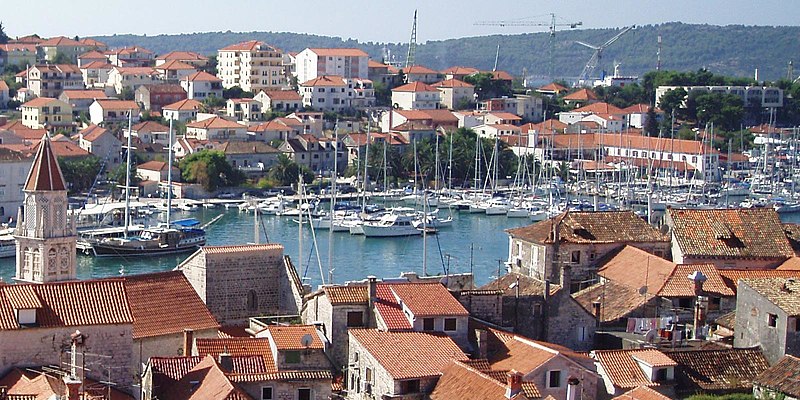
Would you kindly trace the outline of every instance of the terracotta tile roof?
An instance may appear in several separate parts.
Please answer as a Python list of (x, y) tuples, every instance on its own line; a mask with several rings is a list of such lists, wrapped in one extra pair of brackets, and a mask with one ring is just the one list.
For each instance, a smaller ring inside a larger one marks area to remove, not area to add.
[(669, 208), (666, 213), (674, 239), (685, 257), (711, 257), (768, 259), (793, 257), (794, 252), (784, 232), (783, 227), (776, 212), (770, 208), (702, 210), (676, 209)]
[(552, 218), (528, 226), (505, 230), (510, 236), (537, 243), (553, 243), (553, 225), (558, 226), (558, 234), (560, 241), (572, 243), (617, 243), (621, 245), (625, 243), (648, 242), (668, 242), (670, 239), (631, 211), (577, 212), (569, 211)]
[(622, 147), (637, 150), (642, 150), (694, 154), (700, 155), (705, 154), (719, 154), (717, 150), (698, 141), (677, 139), (672, 139), (625, 134), (608, 134), (598, 133), (594, 135), (598, 144), (611, 147)]
[(413, 83), (408, 83), (398, 87), (392, 89), (392, 92), (433, 92), (438, 93), (438, 89), (430, 85), (420, 82), (411, 82)]
[[(324, 345), (315, 327), (311, 325), (292, 325), (288, 326), (269, 326), (263, 330), (266, 331), (278, 350), (304, 350), (309, 349), (320, 350), (324, 349)], [(311, 341), (309, 346), (302, 345), (303, 340), (306, 336), (310, 337)]]
[(783, 271), (800, 271), (800, 257), (795, 256), (788, 259), (778, 266), (777, 265), (776, 270)]
[[(37, 327), (47, 328), (54, 327), (67, 327), (87, 325), (112, 325), (133, 323), (133, 317), (126, 298), (125, 290), (122, 279), (108, 279), (104, 280), (76, 281), (33, 285), (21, 284), (17, 287), (10, 288), (17, 285), (0, 285), (0, 330), (11, 330), (22, 329), (17, 320), (13, 305), (34, 305), (37, 300), (43, 306), (36, 311)], [(35, 299), (30, 297), (31, 291), (35, 294)], [(29, 286), (31, 289), (23, 289), (22, 286)]]
[(44, 97), (38, 97), (28, 101), (21, 106), (24, 107), (39, 107), (46, 106), (53, 102), (60, 102), (60, 100), (54, 98)]
[(51, 141), (47, 135), (44, 135), (42, 140), (39, 143), (38, 149), (24, 187), (25, 191), (61, 191), (66, 190), (66, 184), (55, 152), (52, 148)]
[(194, 121), (187, 124), (186, 125), (187, 128), (207, 129), (246, 129), (247, 127), (236, 122), (227, 120), (223, 118), (218, 116), (213, 117), (199, 121)]
[(193, 70), (197, 69), (193, 66), (185, 63), (181, 61), (174, 59), (176, 60), (170, 60), (160, 65), (155, 67), (156, 70)]
[(191, 329), (195, 331), (215, 329), (219, 328), (219, 324), (202, 301), (181, 271), (169, 271), (156, 273), (125, 276), (125, 287), (131, 312), (134, 318), (132, 335), (133, 339), (181, 333), (186, 329)]
[(349, 329), (352, 340), (358, 341), (366, 350), (389, 374), (395, 380), (410, 379), (430, 377), (438, 377), (443, 370), (451, 360), (463, 360), (467, 357), (451, 338), (442, 333), (380, 331), (373, 329)]
[(406, 74), (438, 74), (440, 73), (436, 71), (426, 67), (419, 65), (413, 65), (403, 69)]
[(753, 383), (759, 386), (768, 388), (794, 398), (800, 398), (800, 358), (790, 355), (786, 355), (773, 366), (765, 370), (754, 379)]
[(412, 330), (411, 324), (391, 289), (389, 285), (383, 284), (378, 284), (376, 288), (376, 299), (374, 303), (375, 310), (377, 315), (383, 322), (389, 330)]
[(204, 71), (198, 71), (184, 78), (188, 81), (201, 81), (216, 82), (220, 82), (223, 80), (215, 76)]
[[(469, 314), (460, 302), (441, 284), (437, 283), (405, 283), (389, 284), (388, 286), (395, 296), (400, 301), (413, 313), (415, 317), (438, 316), (468, 316)], [(379, 287), (387, 284), (378, 284)], [(382, 294), (386, 292), (381, 291)]]
[(778, 269), (772, 270), (756, 270), (734, 269), (719, 269), (718, 272), (722, 277), (727, 286), (731, 288), (735, 293), (738, 288), (739, 280), (744, 279), (777, 278), (800, 278), (800, 270), (782, 270)]
[(148, 54), (153, 54), (153, 52), (149, 50), (139, 46), (131, 46), (127, 47), (108, 51), (113, 54), (126, 55), (132, 55), (137, 53)]
[(254, 141), (247, 142), (235, 141), (230, 141), (219, 144), (215, 149), (222, 151), (227, 155), (242, 154), (246, 155), (259, 154), (280, 153), (279, 150), (266, 143)]
[(474, 85), (455, 79), (448, 79), (432, 84), (432, 86), (439, 88), (474, 88)]
[(202, 55), (194, 52), (188, 51), (172, 51), (157, 57), (156, 60), (174, 60), (187, 61), (185, 60), (194, 61), (207, 61), (209, 58)]
[(612, 400), (669, 400), (670, 398), (646, 386), (639, 386), (621, 395), (612, 398)]
[(327, 87), (332, 86), (343, 87), (348, 85), (341, 76), (327, 75), (323, 75), (299, 84), (299, 86), (306, 87), (310, 87), (323, 86)]
[(569, 125), (556, 119), (550, 119), (537, 123), (529, 123), (521, 126), (523, 132), (527, 132), (534, 131), (542, 134), (555, 133), (553, 132), (563, 133), (565, 128)]
[(543, 86), (537, 89), (537, 91), (542, 91), (559, 93), (560, 92), (569, 90), (567, 88), (557, 83), (553, 82)]
[(260, 41), (253, 40), (243, 42), (227, 46), (218, 51), (247, 51), (251, 52), (256, 51), (274, 51), (279, 52), (280, 50), (272, 46)]
[(470, 328), (487, 330), (488, 360), (494, 370), (517, 370), (527, 374), (544, 362), (555, 357), (564, 357), (585, 368), (587, 373), (594, 373), (593, 360), (587, 356), (560, 345), (529, 339), (525, 337), (497, 329), (488, 327), (471, 321)]
[(100, 47), (104, 47), (108, 46), (104, 43), (92, 38), (83, 38), (78, 41), (81, 43), (90, 46)]
[(791, 317), (800, 316), (800, 279), (792, 278), (763, 278), (759, 279), (744, 279), (739, 281), (739, 285), (744, 284), (763, 296), (769, 301), (779, 307)]
[(633, 246), (626, 245), (617, 250), (612, 252), (599, 261), (598, 275), (613, 282), (638, 290), (643, 287), (647, 287), (647, 293), (656, 295), (675, 269), (676, 264)]
[(253, 398), (237, 385), (230, 381), (218, 363), (213, 357), (207, 356), (176, 383), (161, 393), (154, 393), (158, 397), (166, 400), (193, 399), (251, 400)]
[[(25, 368), (13, 368), (0, 378), (0, 387), (5, 389), (4, 394), (8, 395), (7, 400), (42, 400), (67, 398), (66, 393), (66, 388), (59, 374), (68, 372), (59, 368), (57, 373), (52, 368), (36, 367), (29, 367)], [(109, 388), (93, 379), (86, 377), (84, 381), (82, 400), (133, 400), (135, 397), (114, 388)]]
[(513, 80), (513, 76), (507, 72), (505, 71), (499, 70), (495, 70), (497, 71), (480, 71), (484, 73), (491, 74), (493, 80), (500, 80), (511, 81)]
[(753, 381), (757, 376), (769, 368), (769, 364), (759, 348), (727, 348), (719, 350), (705, 350), (673, 351), (665, 352), (668, 356), (676, 361), (679, 365), (675, 372), (677, 384), (676, 388), (682, 392), (687, 392), (725, 390), (751, 390)]
[(163, 107), (164, 110), (177, 111), (185, 111), (198, 110), (203, 105), (199, 101), (192, 99), (185, 99), (179, 101)]
[(360, 49), (352, 48), (309, 48), (309, 50), (319, 56), (340, 56), (363, 57), (368, 57), (367, 53)]
[(349, 286), (328, 286), (323, 289), (328, 299), (333, 305), (348, 304), (362, 304), (366, 305), (369, 301), (368, 296), (368, 290), (367, 286)]
[(40, 43), (39, 42), (39, 46), (44, 47), (67, 46), (83, 46), (84, 44), (69, 38), (62, 36), (57, 36), (59, 37), (54, 37), (46, 40)]
[(599, 363), (605, 375), (611, 382), (615, 386), (624, 389), (634, 388), (640, 386), (659, 386), (659, 382), (651, 382), (633, 357), (642, 352), (659, 352), (651, 349), (641, 350), (636, 350), (596, 350), (592, 352), (595, 358)]
[(103, 99), (99, 99), (94, 101), (99, 104), (104, 110), (129, 111), (138, 112), (140, 109), (139, 105), (136, 102), (127, 100)]
[(153, 160), (142, 163), (136, 166), (136, 169), (139, 169), (151, 171), (165, 171), (167, 168), (167, 162), (154, 160)]
[(103, 90), (63, 90), (62, 95), (72, 100), (83, 99), (107, 99), (108, 97)]
[(522, 118), (512, 113), (506, 112), (496, 111), (492, 111), (487, 113), (487, 115), (490, 115), (497, 118), (505, 120), (510, 120), (515, 121), (522, 120)]
[(567, 112), (570, 113), (580, 113), (603, 114), (623, 114), (623, 110), (617, 107), (607, 103), (603, 102), (589, 104)]
[(677, 365), (676, 361), (672, 359), (665, 354), (657, 350), (645, 350), (631, 355), (636, 360), (652, 367), (660, 367), (675, 366)]
[(264, 364), (264, 371), (267, 373), (277, 372), (277, 368), (268, 338), (196, 338), (196, 345), (197, 351), (200, 356), (210, 355), (216, 358), (221, 354), (226, 353), (234, 357), (247, 356), (259, 356), (263, 358)]
[(81, 70), (98, 69), (103, 69), (110, 70), (114, 68), (114, 66), (106, 62), (98, 61), (93, 61), (93, 62), (81, 66), (80, 68)]
[(661, 289), (658, 294), (663, 297), (694, 297), (695, 295), (693, 282), (687, 277), (695, 271), (703, 272), (707, 279), (703, 285), (703, 292), (720, 296), (735, 296), (735, 292), (725, 283), (717, 269), (713, 264), (678, 264)]
[(296, 91), (292, 90), (270, 90), (266, 91), (262, 91), (272, 100), (299, 100), (301, 99), (299, 95)]
[(471, 67), (453, 66), (441, 71), (442, 74), (449, 75), (472, 75), (480, 71)]
[(163, 132), (165, 133), (169, 131), (169, 127), (161, 124), (155, 121), (144, 121), (132, 126), (131, 130), (138, 133), (142, 133)]
[(29, 52), (33, 53), (36, 52), (36, 45), (32, 44), (14, 43), (8, 43), (0, 45), (0, 49), (6, 52), (18, 51), (25, 52)]
[(296, 130), (291, 127), (286, 125), (280, 121), (276, 120), (270, 120), (248, 128), (248, 132), (262, 132), (277, 131), (290, 132)]
[(626, 317), (643, 315), (642, 308), (648, 303), (654, 306), (659, 300), (653, 295), (644, 295), (640, 294), (637, 288), (621, 284), (607, 279), (606, 281), (598, 283), (572, 294), (573, 299), (587, 312), (594, 315), (595, 311), (593, 302), (600, 301), (600, 318), (601, 322), (612, 322)]
[(585, 101), (590, 100), (596, 100), (598, 99), (595, 93), (591, 90), (583, 88), (577, 91), (564, 96), (565, 101), (566, 100)]
[(213, 246), (204, 246), (199, 250), (206, 254), (216, 255), (225, 254), (241, 254), (246, 252), (259, 253), (266, 251), (277, 250), (283, 250), (283, 246), (281, 244), (261, 244), (235, 245)]
[[(457, 361), (453, 361), (446, 366), (442, 372), (442, 377), (439, 379), (429, 397), (433, 400), (448, 400), (452, 399), (471, 400), (506, 400), (506, 385), (504, 381), (499, 381), (492, 375), (473, 367), (471, 364)], [(526, 399), (530, 399), (523, 392), (522, 396), (512, 397), (517, 400)], [(532, 388), (537, 388), (534, 384)]]
[(163, 94), (174, 94), (185, 95), (186, 91), (178, 84), (147, 84), (141, 86), (144, 87), (148, 90), (151, 96)]
[(98, 51), (94, 50), (90, 50), (90, 51), (84, 53), (78, 56), (78, 59), (103, 59), (103, 60), (107, 59), (106, 55)]
[[(492, 291), (499, 290), (506, 295), (515, 296), (518, 291), (520, 296), (543, 296), (545, 288), (544, 282), (521, 274), (513, 273), (508, 273), (493, 280), (478, 289), (482, 291)], [(551, 294), (555, 294), (560, 289), (560, 285), (551, 284)], [(511, 284), (515, 284), (515, 288), (510, 288)]]
[(254, 337), (247, 331), (250, 327), (246, 325), (241, 326), (235, 325), (227, 325), (219, 327), (218, 336), (220, 338), (231, 338), (238, 337), (247, 338)]
[(96, 140), (105, 134), (110, 132), (106, 129), (93, 124), (92, 124), (80, 131), (83, 139), (87, 141), (92, 142)]
[[(800, 224), (790, 223), (784, 223), (784, 231), (792, 246), (795, 251), (796, 255), (800, 255)], [(798, 269), (800, 269), (800, 263), (798, 263)]]
[(151, 67), (113, 67), (122, 75), (156, 75), (157, 71)]

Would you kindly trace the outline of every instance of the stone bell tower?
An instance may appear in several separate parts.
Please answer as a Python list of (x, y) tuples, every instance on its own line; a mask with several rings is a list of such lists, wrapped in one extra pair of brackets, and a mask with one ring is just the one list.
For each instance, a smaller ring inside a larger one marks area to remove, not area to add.
[(41, 141), (23, 190), (24, 200), (19, 212), (14, 236), (16, 240), (16, 280), (26, 282), (41, 283), (76, 279), (76, 232), (74, 222), (67, 215), (68, 202), (66, 184), (51, 145), (49, 137), (45, 134)]

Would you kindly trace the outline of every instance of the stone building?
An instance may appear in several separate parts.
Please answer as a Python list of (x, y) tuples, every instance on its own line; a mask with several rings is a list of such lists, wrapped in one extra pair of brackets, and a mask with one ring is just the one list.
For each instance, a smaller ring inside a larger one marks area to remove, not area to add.
[(772, 364), (777, 363), (786, 354), (800, 356), (800, 278), (764, 278), (760, 279), (743, 279), (739, 281), (738, 287), (736, 309), (734, 347), (747, 347), (760, 346), (767, 360)]
[(275, 244), (255, 245), (205, 246), (195, 252), (176, 268), (184, 273), (195, 290), (218, 321), (223, 324), (233, 324), (245, 322), (249, 317), (271, 315), (294, 315), (299, 314), (304, 289), (301, 281), (290, 261), (283, 254), (283, 246)]
[(795, 400), (800, 399), (800, 358), (788, 355), (782, 358), (774, 365), (761, 373), (754, 381), (754, 388), (753, 393), (756, 398), (760, 400), (783, 398), (786, 400)]
[(631, 211), (589, 212), (576, 212), (568, 211), (556, 217), (527, 226), (506, 230), (509, 237), (509, 254), (508, 261), (511, 266), (511, 271), (543, 281), (560, 282), (563, 269), (568, 265), (571, 269), (571, 283), (568, 289), (572, 293), (597, 282), (598, 261), (608, 253), (625, 245), (631, 245), (664, 258), (669, 250), (669, 238), (647, 223)]
[(346, 366), (348, 353), (348, 342), (347, 329), (352, 328), (359, 328), (368, 326), (370, 317), (368, 286), (364, 285), (348, 285), (346, 286), (327, 286), (306, 296), (302, 311), (303, 322), (310, 324), (317, 324), (321, 326), (326, 337), (330, 344), (329, 353), (334, 363), (339, 366)]
[(76, 279), (76, 234), (74, 222), (67, 215), (67, 187), (56, 156), (48, 136), (44, 135), (41, 141), (23, 189), (24, 200), (17, 219), (17, 227), (14, 233), (16, 244), (16, 279), (20, 281), (39, 283), (52, 282)]

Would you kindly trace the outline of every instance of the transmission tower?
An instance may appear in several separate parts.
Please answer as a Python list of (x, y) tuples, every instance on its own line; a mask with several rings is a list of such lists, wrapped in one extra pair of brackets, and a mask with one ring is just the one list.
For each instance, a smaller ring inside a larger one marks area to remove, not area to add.
[(414, 65), (415, 63), (416, 42), (417, 20), (417, 9), (414, 12), (413, 22), (410, 41), (409, 40), (408, 52), (406, 61), (405, 65), (406, 69)]
[(662, 41), (662, 36), (658, 34), (657, 41), (657, 46), (658, 44), (657, 51), (657, 62), (656, 69), (657, 71), (661, 69), (661, 61)]

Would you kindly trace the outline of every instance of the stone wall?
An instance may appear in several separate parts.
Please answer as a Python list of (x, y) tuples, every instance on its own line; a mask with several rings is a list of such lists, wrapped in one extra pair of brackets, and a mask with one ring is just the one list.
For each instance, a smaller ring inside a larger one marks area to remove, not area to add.
[(577, 351), (588, 351), (593, 349), (596, 319), (584, 309), (571, 297), (567, 291), (562, 289), (548, 299), (546, 310), (546, 318), (547, 322), (545, 340), (551, 343), (562, 345)]
[(487, 291), (466, 291), (457, 293), (456, 297), (469, 313), (473, 317), (499, 325), (503, 325), (502, 317), (503, 315), (503, 299), (501, 292)]
[[(151, 357), (169, 357), (182, 356), (184, 351), (183, 346), (184, 334), (182, 332), (176, 334), (137, 339), (133, 341), (132, 348), (132, 353), (131, 372), (138, 382), (139, 378), (144, 371), (144, 365), (146, 365)], [(209, 329), (193, 332), (194, 339), (201, 338), (218, 338), (218, 329)]]
[[(577, 394), (576, 399), (593, 400), (598, 398), (599, 380), (599, 376), (593, 372), (580, 367), (565, 357), (560, 356), (552, 359), (523, 377), (523, 382), (533, 382), (539, 390), (542, 398), (552, 396), (557, 399), (567, 399), (567, 380), (572, 377), (578, 379), (580, 383), (576, 386)], [(548, 381), (549, 375), (549, 371), (561, 371), (560, 375), (561, 377), (558, 387), (549, 387)]]
[(251, 396), (255, 399), (262, 399), (262, 388), (270, 386), (273, 390), (273, 400), (294, 400), (299, 398), (298, 393), (299, 389), (311, 389), (311, 399), (320, 400), (327, 400), (331, 394), (331, 384), (330, 380), (304, 380), (302, 381), (269, 381), (263, 382), (241, 383), (240, 386)]
[(135, 377), (130, 373), (132, 340), (132, 325), (101, 325), (54, 328), (36, 328), (0, 331), (0, 375), (6, 374), (11, 367), (59, 365), (69, 357), (65, 352), (69, 350), (71, 342), (70, 335), (79, 329), (86, 337), (83, 349), (85, 353), (91, 353), (110, 357), (111, 358), (86, 356), (85, 365), (91, 370), (86, 375), (99, 381), (109, 379), (108, 372), (111, 367), (111, 381), (115, 382), (121, 390), (130, 391)]
[[(737, 302), (736, 306), (734, 347), (741, 348), (760, 346), (765, 357), (772, 366), (786, 354), (787, 324), (787, 314), (781, 309), (740, 280), (737, 291)], [(777, 316), (776, 327), (768, 326), (769, 313)], [(800, 349), (795, 348), (795, 356)]]

